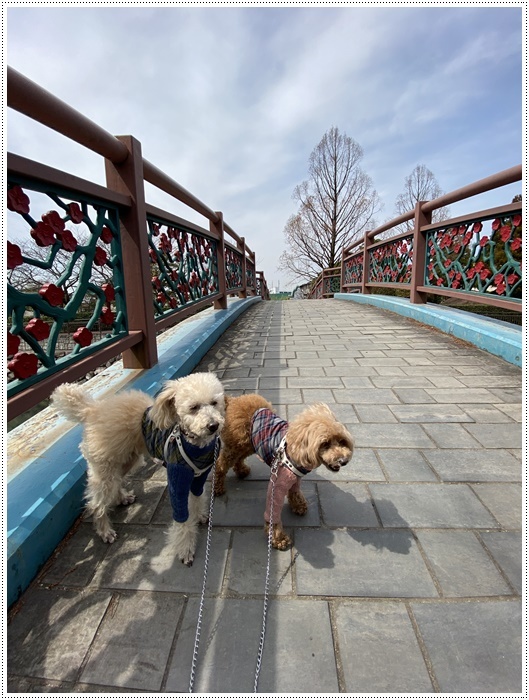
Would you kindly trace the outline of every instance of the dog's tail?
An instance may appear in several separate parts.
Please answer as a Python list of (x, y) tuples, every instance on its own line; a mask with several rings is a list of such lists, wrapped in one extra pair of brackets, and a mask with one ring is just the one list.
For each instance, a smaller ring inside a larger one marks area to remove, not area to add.
[(95, 405), (95, 401), (81, 385), (65, 383), (56, 388), (51, 396), (52, 406), (62, 415), (70, 421), (79, 422), (83, 422)]

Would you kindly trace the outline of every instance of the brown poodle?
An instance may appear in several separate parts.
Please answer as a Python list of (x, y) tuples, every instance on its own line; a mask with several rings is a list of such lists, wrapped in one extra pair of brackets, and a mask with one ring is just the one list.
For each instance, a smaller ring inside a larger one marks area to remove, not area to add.
[(249, 476), (250, 468), (243, 462), (246, 457), (255, 453), (273, 469), (268, 488), (265, 515), (265, 530), (267, 534), (271, 519), (273, 525), (272, 546), (283, 551), (291, 544), (291, 539), (284, 533), (281, 521), (281, 513), (286, 495), (292, 512), (303, 516), (307, 510), (307, 502), (301, 491), (301, 477), (323, 464), (332, 471), (336, 472), (351, 460), (354, 446), (353, 438), (343, 425), (339, 423), (327, 405), (319, 402), (307, 408), (289, 424), (274, 413), (271, 404), (259, 394), (249, 394), (233, 398), (226, 396), (226, 413), (225, 424), (221, 434), (222, 447), (216, 466), (214, 491), (217, 496), (225, 493), (225, 476), (231, 467), (240, 479)]

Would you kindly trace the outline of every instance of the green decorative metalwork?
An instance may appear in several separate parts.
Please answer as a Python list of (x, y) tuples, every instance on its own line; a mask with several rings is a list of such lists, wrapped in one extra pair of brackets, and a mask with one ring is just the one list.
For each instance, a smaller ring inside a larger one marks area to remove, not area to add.
[(407, 236), (399, 240), (383, 243), (376, 248), (370, 250), (369, 255), (369, 283), (410, 284), (412, 276), (413, 248), (413, 236)]
[(355, 255), (346, 260), (344, 264), (344, 285), (361, 284), (363, 275), (364, 253), (362, 252)]
[(215, 294), (219, 291), (217, 256), (217, 244), (215, 240), (189, 228), (177, 227), (169, 222), (157, 217), (149, 216), (147, 220), (149, 249), (151, 264), (154, 312), (157, 319), (163, 318), (186, 306)]
[(226, 279), (226, 286), (227, 290), (241, 289), (243, 285), (243, 255), (237, 251), (228, 246), (225, 246), (225, 257)]
[(479, 295), (492, 295), (521, 301), (522, 291), (522, 211), (494, 218), (475, 219), (453, 226), (428, 231), (426, 240), (427, 250), (425, 278), (425, 285), (437, 288), (445, 288), (459, 290)]
[(246, 281), (248, 289), (255, 289), (256, 282), (255, 281), (255, 268), (253, 264), (247, 259), (246, 264)]
[(323, 295), (331, 295), (340, 292), (340, 285), (341, 279), (340, 274), (331, 276), (323, 278)]
[[(7, 244), (7, 313), (8, 397), (14, 395), (43, 378), (127, 335), (127, 319), (124, 295), (118, 209), (105, 202), (85, 199), (64, 189), (52, 191), (35, 182), (9, 175), (7, 197), (9, 236)], [(45, 207), (52, 207), (37, 220), (29, 210), (33, 207)], [(32, 192), (32, 202), (26, 192)]]

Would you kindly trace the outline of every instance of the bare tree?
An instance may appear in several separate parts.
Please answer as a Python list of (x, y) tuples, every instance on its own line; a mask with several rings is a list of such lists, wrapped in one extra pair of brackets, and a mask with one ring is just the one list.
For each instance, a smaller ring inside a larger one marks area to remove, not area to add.
[[(440, 187), (433, 173), (425, 166), (425, 165), (421, 164), (416, 166), (410, 175), (405, 178), (404, 190), (397, 197), (395, 203), (395, 216), (402, 214), (414, 209), (417, 201), (433, 200), (441, 196), (444, 192)], [(393, 228), (390, 232), (386, 232), (382, 237), (387, 237), (412, 230), (414, 226), (414, 219)], [(437, 222), (445, 220), (449, 217), (449, 207), (443, 207), (432, 212), (432, 222)]]
[(380, 208), (380, 202), (371, 179), (361, 168), (359, 164), (363, 156), (362, 147), (355, 141), (332, 126), (312, 152), (309, 159), (309, 178), (294, 189), (293, 198), (300, 204), (297, 213), (289, 218), (284, 230), (287, 248), (280, 256), (280, 269), (290, 272), (294, 279), (309, 280), (323, 269), (336, 266), (339, 262), (342, 249), (362, 238), (374, 215)]

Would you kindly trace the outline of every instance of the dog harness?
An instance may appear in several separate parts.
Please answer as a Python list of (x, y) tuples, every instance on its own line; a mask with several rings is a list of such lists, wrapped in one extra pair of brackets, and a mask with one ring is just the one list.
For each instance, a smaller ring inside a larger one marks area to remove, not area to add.
[[(267, 408), (260, 408), (253, 414), (251, 425), (251, 441), (257, 455), (270, 467), (277, 463), (273, 492), (273, 520), (275, 525), (281, 521), (281, 512), (285, 497), (289, 491), (295, 492), (300, 490), (301, 477), (309, 473), (307, 469), (293, 463), (287, 455), (286, 435), (289, 423)], [(272, 472), (268, 490), (265, 514), (265, 520), (269, 522), (272, 488), (272, 480), (275, 474)]]
[(188, 498), (190, 492), (196, 496), (200, 496), (203, 492), (206, 479), (214, 464), (215, 454), (216, 438), (202, 449), (186, 441), (178, 427), (163, 430), (156, 427), (149, 415), (150, 408), (144, 412), (142, 419), (142, 430), (145, 443), (150, 456), (164, 462), (167, 469), (169, 494), (174, 520), (178, 522), (185, 522), (189, 519)]

